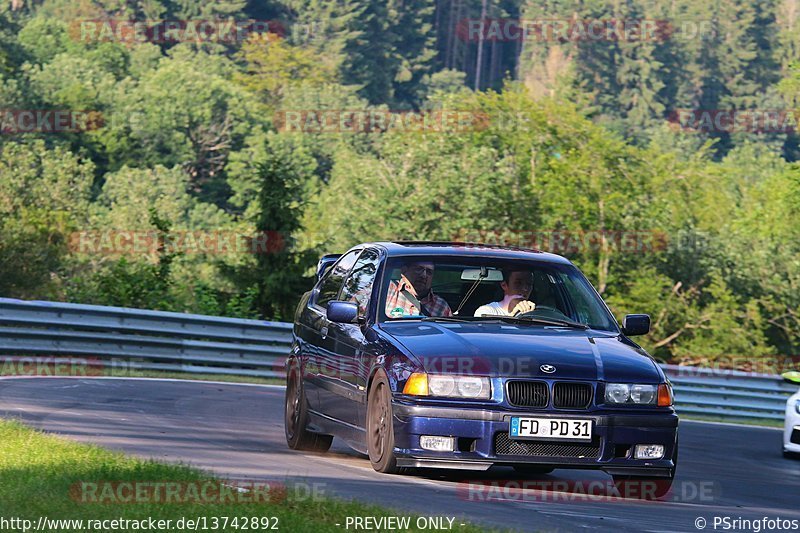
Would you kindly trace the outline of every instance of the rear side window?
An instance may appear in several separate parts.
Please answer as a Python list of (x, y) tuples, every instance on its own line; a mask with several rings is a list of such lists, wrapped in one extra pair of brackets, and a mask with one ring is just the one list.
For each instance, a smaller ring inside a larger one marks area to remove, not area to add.
[(326, 308), (328, 302), (336, 298), (342, 286), (344, 279), (353, 266), (361, 250), (354, 250), (344, 255), (333, 267), (331, 267), (322, 282), (316, 300), (316, 304), (324, 308)]

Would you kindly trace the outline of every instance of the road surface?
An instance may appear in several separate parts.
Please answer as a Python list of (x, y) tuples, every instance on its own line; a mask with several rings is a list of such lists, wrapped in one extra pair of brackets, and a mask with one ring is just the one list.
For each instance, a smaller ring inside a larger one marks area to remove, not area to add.
[[(319, 455), (291, 451), (286, 446), (283, 425), (283, 387), (162, 380), (45, 378), (0, 379), (0, 417), (20, 419), (31, 426), (83, 442), (92, 443), (138, 456), (187, 463), (234, 480), (301, 480), (316, 488), (318, 494), (381, 504), (406, 513), (458, 517), (456, 523), (463, 521), (528, 531), (574, 531), (578, 529), (629, 531), (697, 531), (704, 518), (707, 531), (714, 531), (714, 517), (800, 520), (800, 461), (785, 460), (781, 454), (781, 432), (775, 429), (681, 421), (680, 431), (681, 451), (677, 477), (669, 501), (655, 502), (596, 497), (589, 501), (578, 492), (592, 488), (589, 482), (604, 482), (610, 478), (601, 472), (562, 470), (532, 478), (521, 477), (511, 469), (498, 468), (485, 472), (420, 471), (411, 476), (393, 476), (374, 473), (367, 459), (336, 440), (329, 454)], [(551, 483), (556, 490), (493, 491), (487, 502), (486, 491), (469, 491), (467, 481), (476, 480), (497, 484), (509, 480), (520, 484), (528, 479)], [(564, 490), (567, 481), (577, 488)]]

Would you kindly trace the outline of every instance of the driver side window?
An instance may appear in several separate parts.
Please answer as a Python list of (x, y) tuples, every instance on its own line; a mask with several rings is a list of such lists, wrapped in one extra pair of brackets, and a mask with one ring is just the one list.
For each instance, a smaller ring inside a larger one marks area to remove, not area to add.
[(342, 286), (343, 280), (352, 267), (361, 250), (355, 250), (346, 254), (335, 264), (330, 269), (321, 283), (316, 300), (316, 304), (323, 308), (327, 308), (327, 303), (332, 300), (335, 300)]
[(360, 256), (353, 269), (350, 275), (344, 283), (341, 296), (341, 300), (356, 303), (359, 308), (359, 316), (365, 316), (380, 260), (379, 253), (373, 249), (368, 249)]

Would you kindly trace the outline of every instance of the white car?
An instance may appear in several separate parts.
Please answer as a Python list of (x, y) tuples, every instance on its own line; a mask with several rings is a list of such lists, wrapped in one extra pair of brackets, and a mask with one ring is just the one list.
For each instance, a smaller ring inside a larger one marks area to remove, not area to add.
[[(800, 390), (787, 400), (783, 444), (783, 451), (784, 457), (791, 458), (800, 458)], [(800, 372), (790, 372), (783, 375), (786, 381), (793, 383), (800, 383)]]

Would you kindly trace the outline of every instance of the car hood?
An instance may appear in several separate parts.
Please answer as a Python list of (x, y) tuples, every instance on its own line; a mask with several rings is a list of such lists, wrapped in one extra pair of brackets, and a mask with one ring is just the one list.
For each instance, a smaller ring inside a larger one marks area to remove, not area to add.
[(531, 325), (520, 325), (492, 322), (441, 323), (416, 321), (401, 322), (382, 323), (382, 329), (409, 352), (427, 372), (468, 374), (513, 377), (535, 377), (557, 379), (572, 379), (655, 383), (663, 381), (662, 374), (653, 360), (642, 350), (623, 342), (619, 335), (601, 331)]

